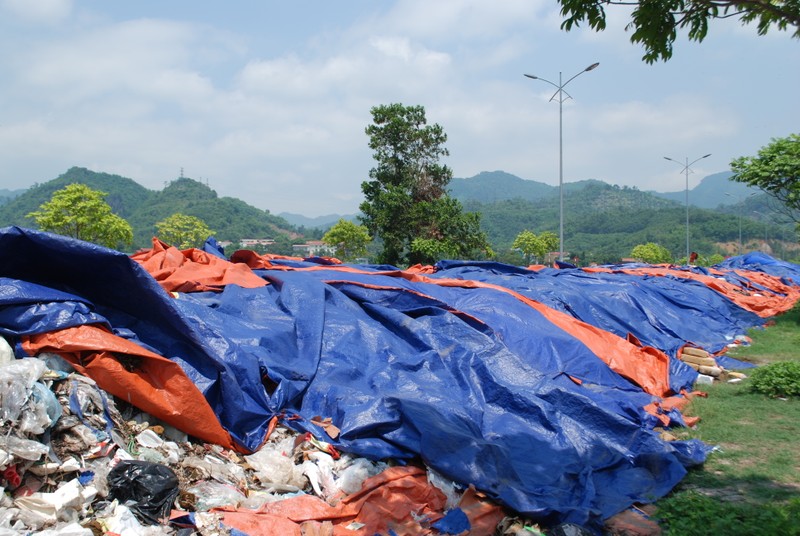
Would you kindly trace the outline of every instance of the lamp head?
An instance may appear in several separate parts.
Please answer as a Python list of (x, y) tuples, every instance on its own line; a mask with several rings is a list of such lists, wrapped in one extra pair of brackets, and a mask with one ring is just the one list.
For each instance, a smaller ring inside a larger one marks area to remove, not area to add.
[(706, 158), (712, 155), (710, 154), (712, 153), (710, 153), (705, 155), (701, 158)]
[(584, 72), (593, 70), (599, 66), (599, 62), (596, 62), (586, 68)]
[(529, 78), (532, 79), (538, 79), (538, 77), (534, 75), (528, 74), (524, 74), (524, 76)]

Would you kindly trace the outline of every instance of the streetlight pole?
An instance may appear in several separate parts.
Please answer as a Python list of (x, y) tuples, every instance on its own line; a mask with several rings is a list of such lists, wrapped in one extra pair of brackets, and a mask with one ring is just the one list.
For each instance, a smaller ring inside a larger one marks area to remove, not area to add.
[(689, 240), (689, 174), (691, 165), (707, 157), (711, 156), (711, 154), (707, 154), (696, 159), (690, 163), (687, 156), (685, 164), (681, 162), (665, 156), (664, 159), (677, 163), (682, 166), (684, 166), (681, 173), (685, 172), (686, 180), (685, 198), (686, 210), (686, 255), (687, 262), (688, 264), (690, 255)]
[(768, 230), (768, 223), (767, 216), (764, 214), (758, 211), (753, 211), (753, 213), (759, 215), (764, 221), (765, 238), (764, 243), (764, 252), (766, 253), (767, 248)]
[(549, 84), (558, 89), (549, 100), (550, 102), (558, 97), (559, 109), (559, 260), (564, 261), (564, 247), (563, 198), (563, 102), (572, 97), (564, 91), (564, 87), (579, 75), (599, 67), (597, 62), (590, 65), (583, 70), (579, 72), (566, 81), (562, 83), (562, 72), (559, 72), (559, 83), (557, 84), (541, 77), (529, 74), (524, 74), (525, 77), (536, 80), (540, 80)]
[[(740, 206), (738, 212), (738, 221), (739, 235), (737, 251), (737, 255), (742, 255), (742, 213), (744, 209), (744, 199), (751, 197), (757, 193), (753, 192), (746, 196), (738, 196), (738, 202)], [(725, 191), (725, 195), (731, 197), (735, 197), (730, 193)]]

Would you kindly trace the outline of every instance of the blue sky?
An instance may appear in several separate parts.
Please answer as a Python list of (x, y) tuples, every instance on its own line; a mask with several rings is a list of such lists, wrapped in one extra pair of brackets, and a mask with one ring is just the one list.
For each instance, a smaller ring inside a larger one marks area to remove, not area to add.
[(651, 65), (642, 62), (643, 49), (630, 43), (625, 8), (608, 8), (609, 24), (604, 32), (561, 30), (557, 3), (551, 1), (421, 0), (331, 2), (319, 0), (297, 2), (243, 1), (227, 3), (204, 1), (0, 0), (0, 188), (19, 189), (55, 178), (73, 166), (126, 176), (153, 190), (181, 174), (207, 183), (221, 196), (233, 196), (273, 213), (292, 212), (309, 216), (355, 212), (362, 198), (360, 188), (374, 162), (364, 132), (373, 106), (392, 103), (425, 106), (429, 123), (439, 123), (448, 135), (446, 163), (458, 178), (496, 170), (554, 185), (558, 183), (558, 102), (548, 102), (554, 91), (549, 84), (523, 77), (524, 72), (557, 82), (561, 70), (564, 81), (596, 61), (601, 66), (577, 77), (565, 88), (573, 98), (563, 102), (564, 182), (593, 178), (645, 190), (680, 191), (686, 186), (681, 166), (663, 159), (664, 155), (682, 162), (712, 153), (691, 167), (690, 188), (708, 174), (727, 170), (733, 157), (755, 154), (773, 138), (799, 131), (800, 41), (779, 30), (758, 37), (755, 27), (728, 20), (712, 23), (707, 40), (698, 44), (680, 35), (672, 60)]

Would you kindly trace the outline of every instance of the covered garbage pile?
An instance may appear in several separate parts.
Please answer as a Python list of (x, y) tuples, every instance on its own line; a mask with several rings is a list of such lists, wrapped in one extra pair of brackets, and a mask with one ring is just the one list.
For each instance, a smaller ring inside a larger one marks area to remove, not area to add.
[[(131, 256), (64, 237), (13, 227), (0, 230), (0, 332), (21, 362), (55, 355), (106, 394), (190, 438), (176, 445), (202, 445), (206, 455), (226, 458), (258, 456), (276, 440), (276, 429), (315, 446), (306, 460), (326, 469), (263, 491), (282, 494), (280, 500), (259, 505), (262, 481), (245, 474), (225, 504), (198, 504), (198, 497), (229, 497), (217, 488), (190, 495), (185, 474), (175, 470), (179, 492), (170, 507), (190, 513), (208, 507), (224, 526), (261, 534), (265, 525), (314, 523), (333, 534), (460, 534), (511, 515), (546, 525), (573, 523), (598, 532), (604, 520), (637, 503), (650, 503), (670, 491), (692, 465), (703, 463), (709, 448), (698, 441), (665, 441), (660, 434), (663, 429), (688, 424), (679, 409), (690, 395), (699, 372), (677, 358), (676, 344), (719, 350), (721, 340), (760, 322), (759, 307), (729, 298), (731, 324), (722, 335), (683, 330), (658, 337), (658, 309), (646, 329), (637, 335), (637, 321), (615, 330), (600, 315), (583, 318), (565, 297), (547, 297), (530, 283), (451, 273), (447, 269), (344, 265), (328, 259), (278, 258), (241, 250), (226, 258), (218, 250), (176, 250), (154, 239), (153, 248)], [(334, 452), (346, 460), (362, 460), (370, 478), (339, 495)], [(117, 438), (100, 423), (90, 423), (91, 433), (110, 433), (115, 452), (155, 447), (139, 443), (141, 431), (122, 432)], [(751, 284), (768, 300), (781, 293), (753, 280)], [(394, 504), (400, 496), (417, 497), (416, 486), (422, 499), (403, 508)], [(373, 494), (383, 494), (392, 507), (372, 507)], [(428, 478), (451, 485), (453, 498), (428, 482)], [(50, 448), (28, 461), (32, 467), (52, 457)], [(778, 303), (787, 308), (797, 296), (794, 285), (791, 289)], [(724, 317), (725, 301), (703, 296)], [(284, 485), (311, 492), (289, 499)], [(391, 525), (372, 526), (365, 509)], [(609, 314), (624, 316), (630, 308), (608, 306)], [(627, 300), (622, 281), (617, 281), (616, 299)], [(720, 289), (736, 286), (713, 274)], [(169, 474), (144, 476), (174, 483)], [(520, 269), (528, 282), (542, 276)], [(47, 430), (34, 441), (48, 446)], [(280, 465), (280, 459), (272, 455), (264, 465)], [(683, 278), (686, 284), (700, 289), (695, 278)], [(189, 466), (198, 472), (208, 464), (195, 462)], [(172, 466), (160, 458), (142, 461)], [(704, 324), (712, 333), (722, 322)], [(195, 474), (192, 486), (209, 475)], [(748, 273), (729, 274), (741, 282)], [(132, 501), (121, 497), (114, 508)], [(88, 471), (85, 456), (77, 464)], [(134, 474), (146, 467), (124, 469)]]
[(0, 440), (0, 479), (4, 492), (0, 508), (0, 534), (44, 534), (78, 536), (101, 534), (222, 534), (241, 533), (274, 535), (309, 534), (357, 534), (395, 533), (400, 534), (456, 534), (468, 527), (481, 533), (491, 534), (499, 524), (523, 526), (472, 489), (460, 490), (440, 476), (413, 465), (392, 465), (346, 455), (309, 434), (300, 434), (278, 425), (257, 452), (247, 455), (193, 439), (177, 429), (110, 396), (56, 354), (42, 353), (35, 358), (14, 359), (9, 345), (0, 337), (0, 412), (3, 422)]

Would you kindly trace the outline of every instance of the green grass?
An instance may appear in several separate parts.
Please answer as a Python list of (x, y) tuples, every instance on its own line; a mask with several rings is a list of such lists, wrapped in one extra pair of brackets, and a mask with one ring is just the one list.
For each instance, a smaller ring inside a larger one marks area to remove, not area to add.
[(752, 338), (752, 345), (733, 349), (727, 353), (730, 357), (757, 364), (764, 364), (781, 361), (800, 361), (800, 306), (795, 306), (792, 310), (774, 319), (774, 324), (762, 329), (752, 329), (748, 335)]
[[(694, 429), (672, 431), (681, 438), (697, 438), (717, 448), (700, 468), (692, 469), (671, 494), (657, 502), (657, 515), (666, 536), (678, 535), (685, 536), (712, 534), (741, 535), (800, 535), (800, 451), (797, 447), (800, 436), (800, 397), (772, 398), (752, 391), (746, 378), (741, 384), (717, 383), (706, 387), (707, 398), (695, 397), (686, 413), (702, 419)], [(764, 330), (751, 330), (752, 345), (728, 352), (731, 357), (761, 365), (782, 361), (800, 361), (800, 306), (775, 319), (775, 323)]]

